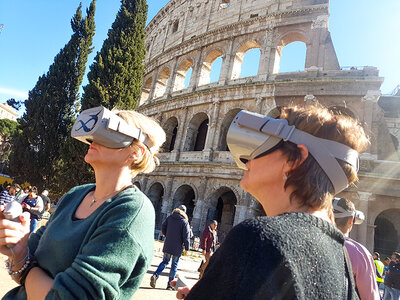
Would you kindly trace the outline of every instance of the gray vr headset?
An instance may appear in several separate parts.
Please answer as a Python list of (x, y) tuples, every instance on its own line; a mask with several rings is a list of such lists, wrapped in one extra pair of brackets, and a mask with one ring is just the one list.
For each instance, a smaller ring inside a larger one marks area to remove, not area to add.
[(348, 179), (340, 165), (336, 159), (339, 159), (350, 164), (358, 171), (359, 164), (357, 151), (343, 144), (333, 141), (316, 137), (303, 131), (299, 130), (294, 126), (289, 126), (287, 120), (283, 119), (276, 119), (243, 110), (236, 115), (231, 124), (227, 134), (227, 143), (230, 151), (235, 161), (239, 168), (246, 169), (245, 164), (248, 160), (254, 159), (262, 156), (272, 151), (278, 147), (282, 141), (289, 141), (296, 144), (301, 144), (306, 146), (310, 154), (312, 155), (328, 177), (333, 185), (336, 194), (348, 187)]
[(96, 107), (85, 110), (80, 113), (71, 130), (71, 136), (80, 141), (89, 144), (92, 142), (102, 145), (109, 148), (125, 148), (132, 144), (134, 139), (138, 140), (145, 144), (151, 150), (151, 144), (146, 134), (143, 133), (141, 129), (128, 124), (125, 120), (109, 110), (103, 107)]
[(338, 205), (338, 202), (342, 199), (340, 198), (334, 198), (333, 203), (334, 214), (335, 218), (353, 217), (354, 219), (354, 225), (355, 223), (357, 225), (362, 224), (365, 219), (364, 213), (360, 211), (356, 210), (352, 211), (348, 211)]

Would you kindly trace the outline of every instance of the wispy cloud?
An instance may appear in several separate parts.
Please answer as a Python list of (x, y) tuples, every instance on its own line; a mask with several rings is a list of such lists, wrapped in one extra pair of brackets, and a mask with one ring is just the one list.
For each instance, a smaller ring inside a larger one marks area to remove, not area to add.
[(1, 87), (0, 88), (0, 94), (6, 95), (8, 97), (12, 97), (21, 98), (24, 100), (28, 98), (28, 92), (24, 91), (17, 90)]

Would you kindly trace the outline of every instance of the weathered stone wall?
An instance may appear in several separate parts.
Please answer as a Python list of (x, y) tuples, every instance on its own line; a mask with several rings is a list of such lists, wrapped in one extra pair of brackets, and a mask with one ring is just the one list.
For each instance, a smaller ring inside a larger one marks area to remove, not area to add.
[[(328, 0), (264, 1), (228, 0), (171, 0), (153, 19), (146, 28), (146, 70), (142, 97), (138, 110), (157, 119), (167, 132), (167, 141), (160, 156), (161, 164), (153, 174), (137, 177), (137, 183), (152, 200), (156, 207), (158, 228), (166, 216), (178, 205), (183, 203), (188, 206), (188, 211), (195, 234), (199, 234), (211, 219), (216, 218), (222, 221), (220, 228), (222, 236), (234, 225), (245, 219), (263, 213), (255, 199), (241, 189), (239, 183), (243, 172), (236, 167), (226, 147), (226, 133), (229, 125), (239, 110), (244, 109), (264, 114), (273, 114), (276, 107), (291, 103), (306, 105), (316, 100), (337, 111), (357, 118), (371, 135), (371, 145), (361, 162), (361, 180), (358, 188), (351, 187), (345, 193), (364, 210), (369, 219), (353, 233), (360, 241), (368, 241), (369, 250), (373, 250), (374, 223), (377, 215), (392, 207), (397, 207), (400, 200), (385, 189), (380, 189), (369, 183), (379, 170), (382, 159), (393, 159), (394, 146), (390, 142), (389, 131), (383, 117), (383, 113), (377, 103), (380, 95), (380, 86), (383, 80), (375, 67), (340, 69), (328, 28)], [(283, 47), (295, 40), (306, 44), (305, 70), (301, 72), (279, 73), (279, 63)], [(255, 76), (240, 78), (241, 67), (245, 53), (254, 48), (260, 49), (260, 59)], [(223, 57), (219, 78), (216, 82), (210, 82), (210, 72), (217, 57)], [(386, 206), (375, 209), (375, 204), (382, 197), (389, 197), (396, 205), (389, 201)], [(390, 187), (398, 186), (399, 174), (390, 180)], [(185, 88), (184, 81), (192, 69), (189, 85)], [(380, 179), (379, 187), (387, 185), (387, 179)], [(378, 141), (385, 141), (384, 151)]]

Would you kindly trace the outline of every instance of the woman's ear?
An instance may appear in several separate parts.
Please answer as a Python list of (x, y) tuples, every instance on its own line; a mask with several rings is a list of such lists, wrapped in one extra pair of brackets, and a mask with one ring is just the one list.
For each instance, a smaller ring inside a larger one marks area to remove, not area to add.
[(285, 174), (286, 174), (295, 169), (303, 163), (307, 158), (309, 154), (308, 148), (304, 145), (300, 144), (296, 146), (300, 152), (301, 155), (300, 156), (296, 161), (288, 161), (287, 164), (287, 170), (285, 170)]
[(131, 152), (130, 153), (128, 159), (133, 161), (137, 161), (141, 159), (143, 157), (144, 153), (145, 150), (143, 146), (139, 145), (135, 145), (135, 147), (131, 150), (135, 150)]

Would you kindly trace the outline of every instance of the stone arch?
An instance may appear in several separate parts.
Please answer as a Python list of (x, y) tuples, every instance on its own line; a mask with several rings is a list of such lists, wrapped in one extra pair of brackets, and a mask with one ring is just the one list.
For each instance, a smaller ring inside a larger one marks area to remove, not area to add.
[[(239, 78), (242, 70), (242, 65), (244, 61), (244, 57), (247, 52), (252, 49), (261, 49), (261, 47), (260, 43), (255, 40), (249, 40), (240, 45), (242, 46), (240, 46), (236, 51), (232, 70), (231, 79), (235, 79)], [(257, 73), (258, 75), (259, 62), (258, 65), (254, 67), (257, 68)]]
[(172, 33), (174, 33), (178, 31), (179, 25), (179, 20), (175, 20), (172, 27)]
[(195, 190), (192, 186), (187, 184), (184, 184), (177, 188), (173, 196), (173, 203), (172, 210), (176, 208), (180, 205), (185, 205), (187, 209), (186, 213), (189, 219), (189, 223), (192, 220), (193, 216), (193, 211), (195, 206), (195, 202), (196, 196)]
[(334, 105), (335, 106), (330, 106), (329, 109), (331, 112), (337, 115), (342, 115), (347, 116), (352, 118), (357, 119), (357, 118), (354, 112), (348, 108), (346, 107)]
[(154, 98), (158, 98), (164, 95), (166, 91), (170, 75), (170, 69), (167, 67), (165, 67), (159, 74), (155, 87), (154, 96)]
[(176, 91), (181, 90), (185, 88), (185, 82), (188, 72), (194, 65), (194, 63), (192, 59), (186, 59), (182, 62), (181, 62), (177, 70), (175, 75), (175, 79), (174, 84), (173, 91)]
[(390, 256), (394, 251), (398, 251), (400, 248), (400, 209), (389, 209), (380, 213), (376, 218), (374, 224), (376, 226), (375, 230), (374, 241), (374, 251), (378, 252), (384, 256)]
[(170, 117), (165, 123), (163, 127), (164, 130), (166, 134), (166, 140), (162, 148), (163, 148), (164, 152), (170, 152), (175, 149), (175, 144), (177, 135), (178, 127), (178, 121), (176, 117)]
[[(280, 36), (276, 44), (275, 59), (273, 69), (273, 73), (276, 74), (279, 72), (280, 62), (283, 48), (289, 44), (295, 42), (301, 42), (307, 45), (307, 40), (306, 35), (304, 32), (300, 31), (289, 31)], [(305, 65), (305, 60), (304, 62), (304, 67)]]
[(154, 78), (151, 77), (147, 78), (143, 85), (142, 90), (141, 98), (140, 100), (140, 104), (142, 104), (146, 102), (149, 98), (150, 93), (153, 81), (153, 79)]
[(232, 122), (234, 118), (242, 109), (240, 108), (234, 108), (236, 109), (231, 109), (225, 116), (223, 121), (222, 122), (219, 137), (220, 135), (217, 150), (222, 151), (229, 151), (227, 144), (226, 137), (229, 127)]
[(154, 207), (155, 213), (155, 228), (157, 229), (161, 229), (161, 221), (162, 215), (161, 217), (162, 212), (161, 211), (164, 193), (164, 188), (162, 184), (158, 182), (154, 182), (150, 187), (147, 193), (147, 195), (151, 201)]
[(218, 228), (219, 240), (222, 242), (226, 235), (232, 228), (234, 223), (236, 208), (235, 208), (238, 203), (238, 199), (236, 194), (231, 188), (226, 186), (222, 186), (211, 195), (207, 211), (206, 224), (207, 225), (214, 219), (218, 221)]
[(202, 112), (195, 115), (191, 120), (188, 127), (186, 136), (186, 140), (185, 144), (184, 151), (201, 151), (204, 149), (205, 143), (207, 137), (209, 118), (207, 114)]
[(199, 86), (201, 85), (205, 85), (210, 83), (210, 75), (212, 68), (213, 63), (220, 57), (224, 55), (223, 51), (220, 49), (214, 49), (209, 52), (205, 58), (202, 64), (200, 72)]

